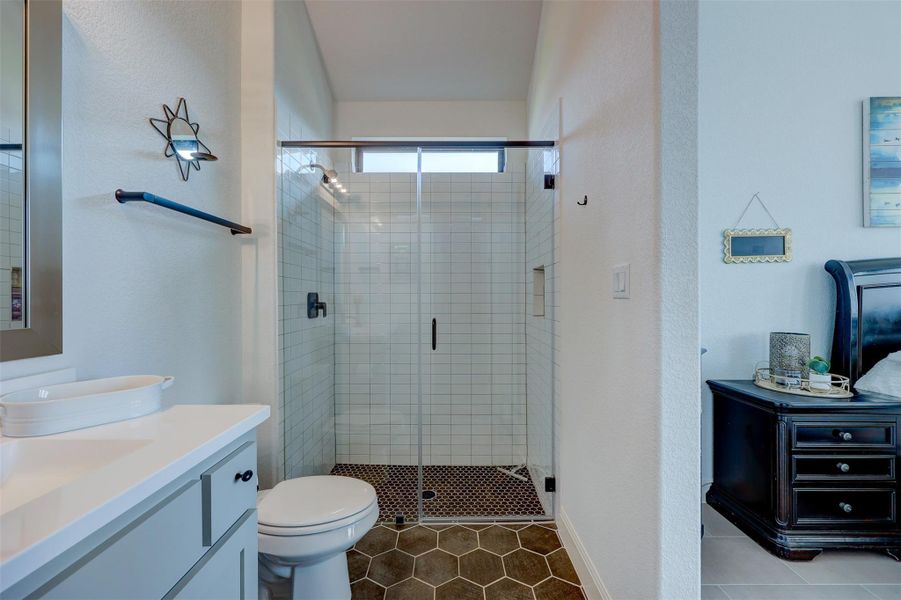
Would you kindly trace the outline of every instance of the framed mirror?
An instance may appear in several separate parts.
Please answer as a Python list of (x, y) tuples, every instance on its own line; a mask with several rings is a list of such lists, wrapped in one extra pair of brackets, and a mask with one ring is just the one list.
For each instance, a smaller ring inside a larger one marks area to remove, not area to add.
[(62, 353), (61, 142), (61, 41), (62, 9), (60, 0), (1, 0), (0, 5), (0, 360), (7, 361)]
[(787, 228), (779, 229), (753, 229), (743, 230), (733, 229), (725, 230), (723, 246), (725, 263), (789, 262), (792, 258), (791, 237), (791, 230)]

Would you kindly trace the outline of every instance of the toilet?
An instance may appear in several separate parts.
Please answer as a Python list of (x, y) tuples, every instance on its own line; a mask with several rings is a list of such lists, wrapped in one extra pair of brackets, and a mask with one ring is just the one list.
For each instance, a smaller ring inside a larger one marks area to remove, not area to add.
[(301, 477), (280, 482), (272, 489), (259, 492), (257, 501), (260, 574), (263, 581), (271, 585), (290, 580), (293, 600), (350, 600), (351, 593), (345, 552), (361, 539), (376, 522), (379, 512), (375, 489), (368, 483), (354, 478), (327, 475)]

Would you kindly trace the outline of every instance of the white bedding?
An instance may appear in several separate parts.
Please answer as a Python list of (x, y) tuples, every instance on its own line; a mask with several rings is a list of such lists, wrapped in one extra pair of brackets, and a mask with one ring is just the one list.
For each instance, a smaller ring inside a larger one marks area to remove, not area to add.
[(857, 381), (854, 386), (858, 392), (867, 392), (883, 394), (901, 398), (901, 350), (890, 354), (871, 368), (868, 372)]

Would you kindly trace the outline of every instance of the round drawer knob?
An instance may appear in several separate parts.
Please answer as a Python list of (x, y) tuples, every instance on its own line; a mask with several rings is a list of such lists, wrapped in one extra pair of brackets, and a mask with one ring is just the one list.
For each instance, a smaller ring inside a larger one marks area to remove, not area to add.
[(844, 473), (848, 473), (850, 470), (850, 466), (846, 463), (839, 462), (836, 466), (840, 471)]
[(850, 504), (843, 502), (839, 503), (839, 508), (846, 513), (851, 513), (852, 511), (852, 507)]
[(843, 441), (851, 441), (853, 438), (852, 434), (848, 432), (838, 432), (838, 437)]
[(235, 481), (242, 480), (240, 481), (246, 482), (250, 481), (254, 474), (252, 470), (248, 469), (242, 473), (236, 473), (235, 477)]

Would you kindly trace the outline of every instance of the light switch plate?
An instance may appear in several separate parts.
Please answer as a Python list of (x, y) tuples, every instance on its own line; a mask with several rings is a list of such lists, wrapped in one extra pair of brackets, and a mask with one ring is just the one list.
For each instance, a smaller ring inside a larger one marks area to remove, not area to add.
[(626, 299), (630, 298), (630, 264), (626, 264), (614, 266), (613, 271), (613, 298), (618, 299)]

